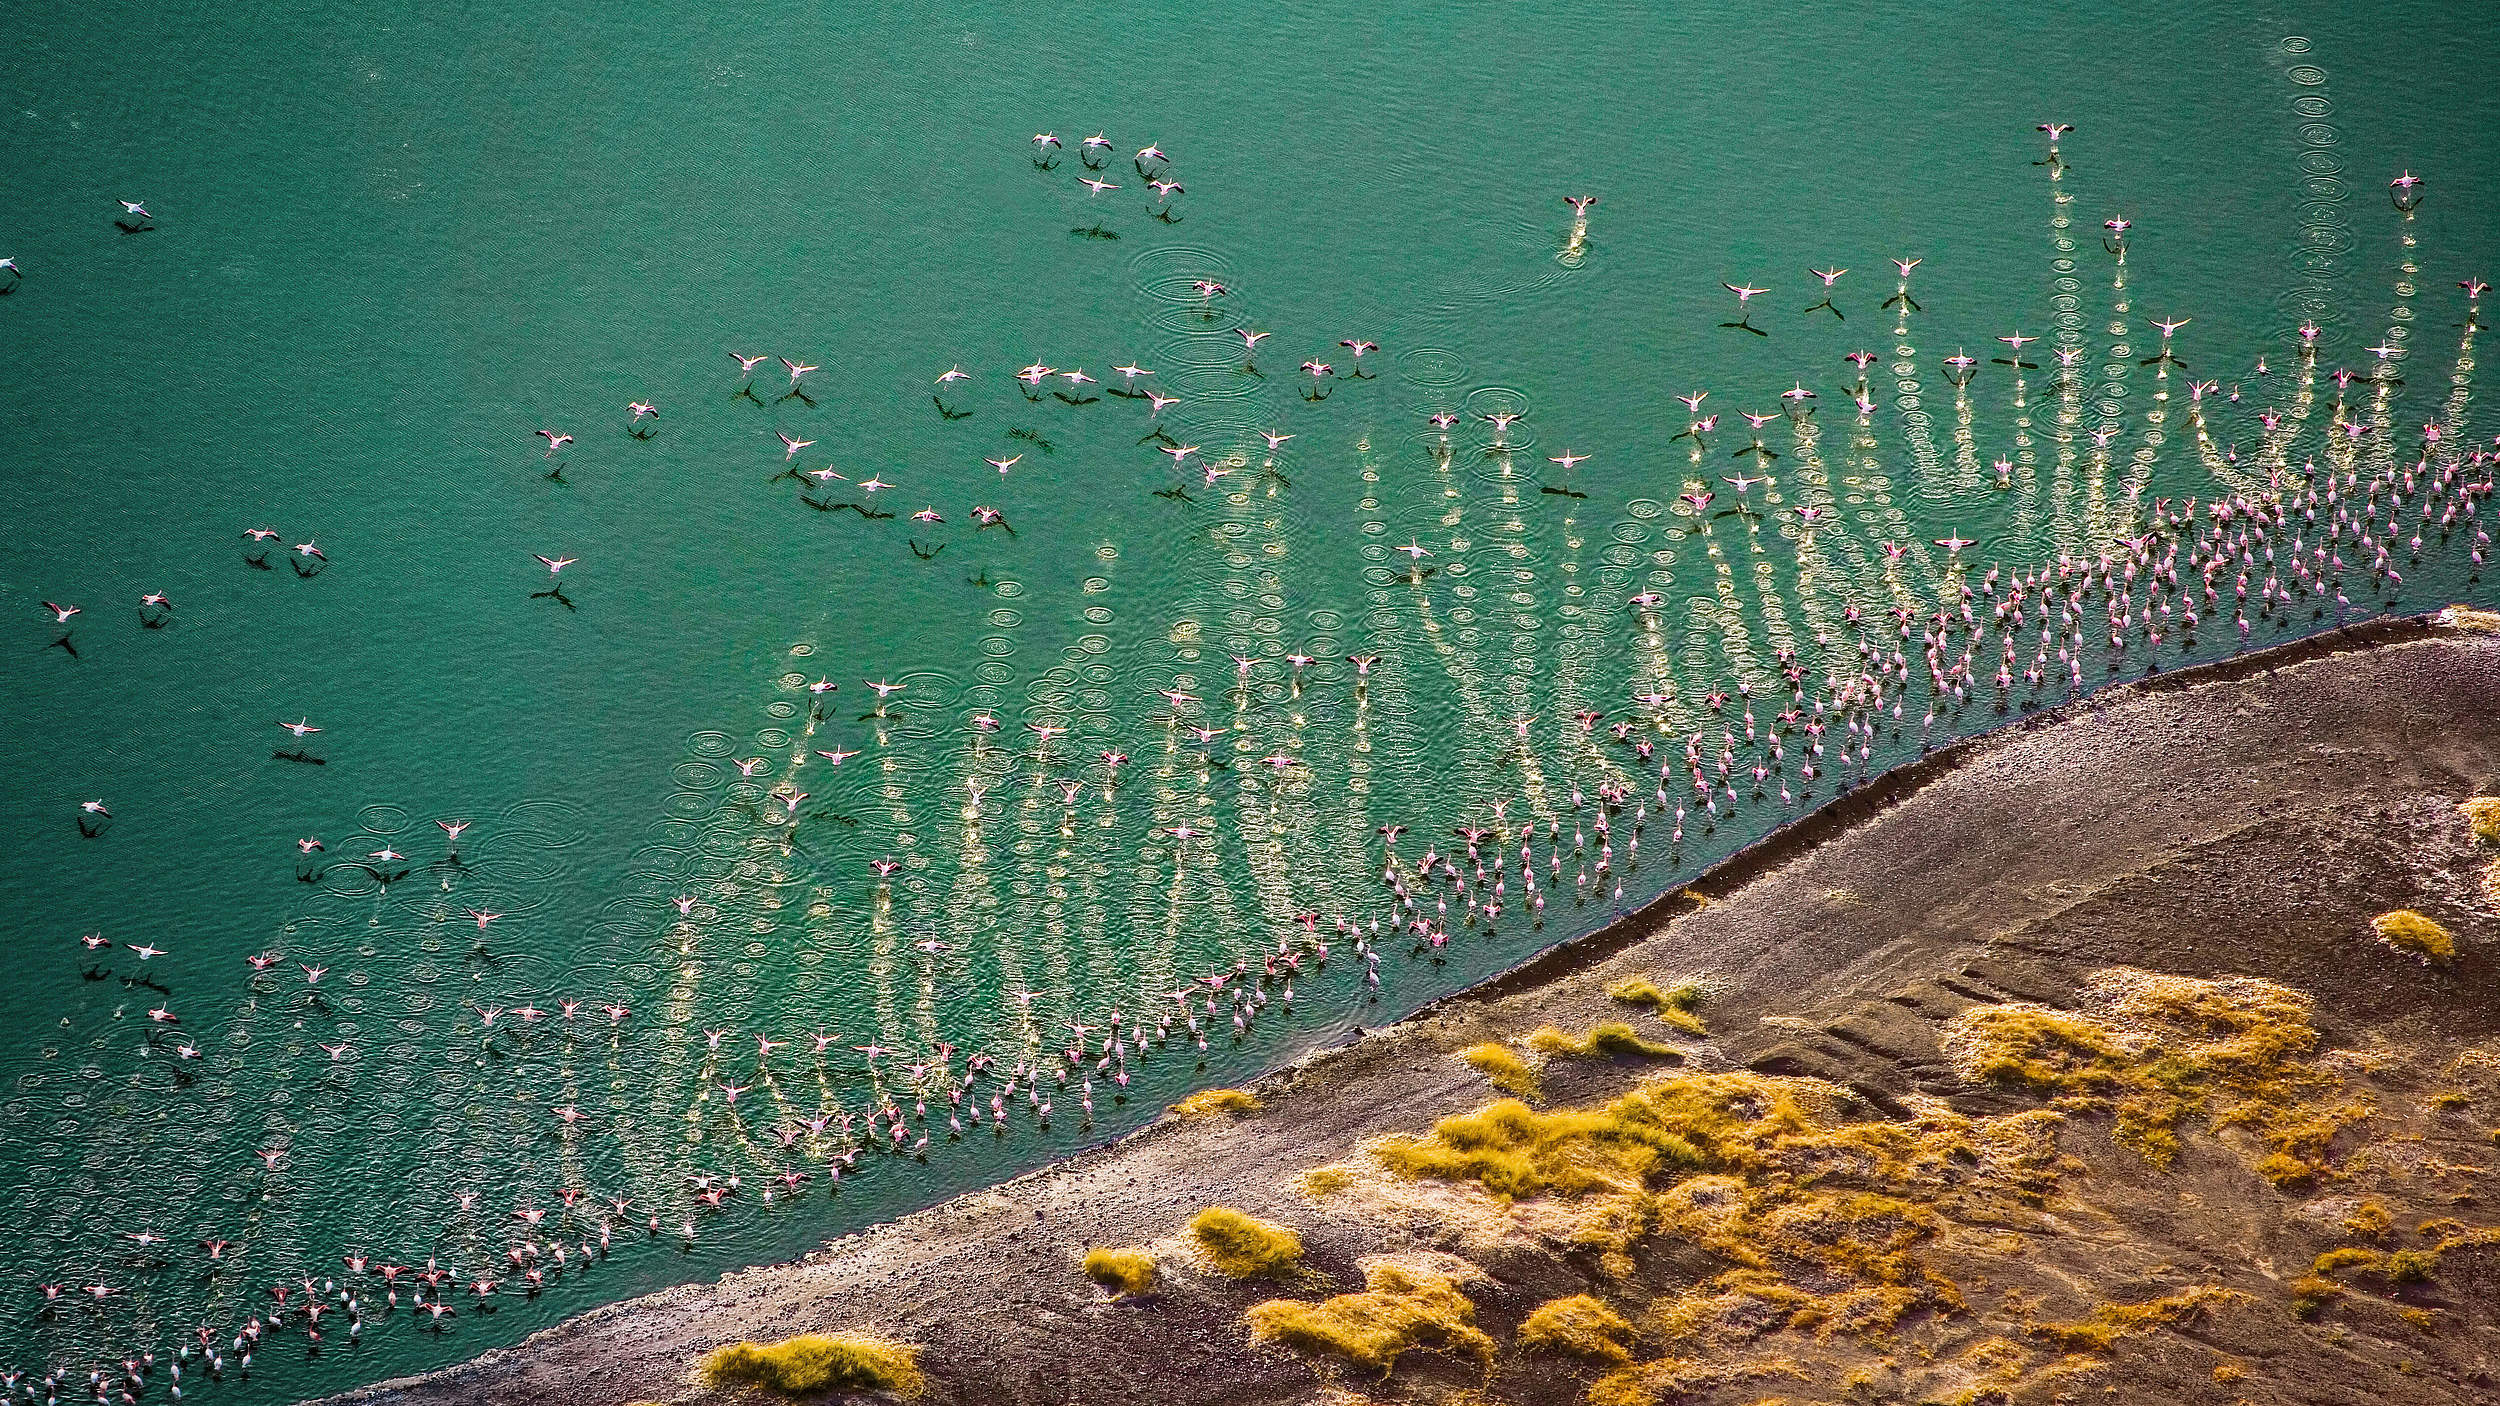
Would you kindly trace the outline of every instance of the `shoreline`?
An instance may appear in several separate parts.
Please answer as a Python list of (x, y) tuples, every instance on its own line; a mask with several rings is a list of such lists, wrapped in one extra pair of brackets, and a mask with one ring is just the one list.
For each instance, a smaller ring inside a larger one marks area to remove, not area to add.
[[(694, 1347), (730, 1338), (871, 1327), (929, 1345), (933, 1371), (949, 1376), (949, 1338), (986, 1311), (1072, 1286), (1081, 1296), (1053, 1304), (1052, 1313), (1138, 1318), (1098, 1303), (1072, 1269), (1071, 1249), (1169, 1231), (1190, 1205), (1220, 1199), (1106, 1189), (1124, 1169), (1142, 1169), (1163, 1183), (1240, 1181), (1243, 1149), (1227, 1145), (1223, 1127), (1165, 1117), (997, 1184), (833, 1240), (807, 1255), (604, 1305), (437, 1372), (371, 1384), (328, 1401), (610, 1401), (685, 1394)], [(1308, 1051), (1250, 1086), (1273, 1103), (1319, 1104), (1286, 1136), (1264, 1118), (1237, 1125), (1265, 1133), (1249, 1158), (1252, 1184), (1283, 1205), (1285, 1168), (1316, 1166), (1384, 1129), (1411, 1129), (1493, 1095), (1446, 1051), (1518, 1014), (1603, 1011), (1593, 992), (1616, 960), (1680, 934), (1716, 951), (1699, 964), (1731, 992), (1718, 1008), (1795, 1006), (1796, 991), (1753, 988), (1789, 984), (1790, 973), (1703, 933), (1726, 917), (1689, 921), (1898, 817), (1934, 788), (1988, 789), (1991, 766), (2022, 750), (2091, 753), (2100, 740), (2064, 731), (2081, 718), (2160, 709), (2171, 695), (2213, 688), (2257, 689), (2304, 666), (2401, 667), (2407, 648), (2425, 644), (2500, 672), (2500, 640), (2443, 627), (2427, 616), (2383, 617), (2186, 669), (2129, 679), (1948, 745), (1837, 796), (1639, 908), (1337, 1047)], [(1697, 1064), (1798, 1063), (1779, 1033), (1785, 1012), (1764, 1023), (1750, 1060), (1743, 1036), (1692, 1052)], [(1194, 1325), (1192, 1355), (1202, 1364), (1228, 1339), (1231, 1354), (1280, 1371), (1275, 1352), (1241, 1354), (1237, 1320)], [(1020, 1391), (987, 1374), (957, 1399), (1054, 1400), (1039, 1377)], [(1047, 1268), (1012, 1264), (1045, 1250), (1025, 1242), (1028, 1229), (1054, 1240)], [(1892, 1096), (1865, 1080), (1841, 1080), (1883, 1103)], [(887, 1307), (899, 1297), (917, 1301), (905, 1317)]]

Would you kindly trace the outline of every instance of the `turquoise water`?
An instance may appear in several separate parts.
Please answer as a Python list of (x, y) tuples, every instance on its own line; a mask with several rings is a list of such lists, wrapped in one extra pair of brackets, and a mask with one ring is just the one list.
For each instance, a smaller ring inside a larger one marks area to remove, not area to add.
[[(1807, 784), (1804, 721), (1757, 795), (1739, 681), (1766, 740), (1788, 699), (1774, 651), (1798, 648), (1813, 702), (1885, 614), (2146, 531), (2155, 499), (2266, 491), (2270, 468), (2402, 469), (2436, 418), (2446, 459), (2477, 435), (2463, 290), (2500, 243), (2493, 98), (2431, 7), (2238, 19), (1812, 8), (1777, 25), (1635, 7), (917, 18), (765, 7), (702, 22), (589, 8), (481, 16), (346, 7), (210, 19), (106, 5), (31, 26), (0, 83), (12, 128), (0, 247), (24, 272), (0, 299), (0, 443), (19, 515), (0, 552), (13, 652), (0, 672), (0, 910), (9, 917), (6, 1202), (22, 1231), (0, 1266), (0, 1317), (17, 1367), (92, 1363), (270, 1310), (270, 1284), (333, 1276), (369, 1297), (361, 1343), (291, 1321), (222, 1392), (299, 1397), (460, 1359), (608, 1299), (778, 1256), (1117, 1133), (1190, 1088), (1238, 1081), (1593, 927), (1886, 764), (2068, 695), (2065, 665), (1999, 693), (1988, 633), (1968, 701), (1937, 713), (1913, 631), (1906, 715)], [(1197, 1049), (1184, 1028), (1063, 1085), (950, 1139), (945, 1091), (982, 1052), (981, 1109), (1019, 1061), (1060, 1066), (1069, 1028), (1174, 1009), (1166, 993), (1281, 946), (1303, 964), (1236, 1040), (1228, 983)], [(1445, 947), (1381, 938), (1376, 998), (1337, 919), (1391, 919), (1381, 825), (1404, 863), (1535, 815), (1541, 923), (1516, 870), (1489, 925), (1446, 883)], [(2377, 578), (2347, 545), (2343, 591), (2251, 616), (2250, 643), (2496, 593), (2465, 556), (2488, 507)], [(596, 1236), (595, 1199), (625, 1196), (611, 1251), (425, 1330), (341, 1256), (502, 1275), (510, 1245)], [(2237, 649), (2229, 577), (2204, 629), (2087, 653), (2086, 685)], [(1037, 360), (1109, 381), (1130, 361), (1181, 402), (1027, 400), (1010, 373)], [(1736, 755), (1740, 795), (1703, 811), (1684, 783), (1683, 739)], [(1159, 221), (1129, 152), (1153, 142), (1185, 187)], [(1629, 785), (1608, 870), (1589, 884), (1603, 783)], [(745, 396), (730, 350), (816, 363), (801, 401), (769, 359)], [(889, 1096), (906, 1116), (904, 1153), (862, 1149), (865, 1118)], [(778, 479), (785, 431), (849, 482)], [(1088, 195), (1076, 140), (1101, 128), (1119, 144)], [(2332, 384), (2398, 346), (2405, 384)], [(2407, 166), (2431, 182), (2408, 220), (2385, 184)], [(790, 1168), (814, 1179), (766, 1206), (759, 1185)], [(2158, 365), (2156, 317), (2192, 317)], [(1708, 389), (1700, 446), (1677, 395)], [(715, 1210), (693, 1175), (743, 1178)], [(2047, 167), (2043, 119), (2076, 124)], [(1201, 448), (1178, 469), (1143, 435)]]

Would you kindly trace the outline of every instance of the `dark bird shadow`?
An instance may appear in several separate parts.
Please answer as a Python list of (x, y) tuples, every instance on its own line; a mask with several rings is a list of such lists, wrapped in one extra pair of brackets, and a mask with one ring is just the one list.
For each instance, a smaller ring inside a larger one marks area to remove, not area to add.
[(79, 655), (69, 634), (63, 633), (49, 644), (46, 648), (58, 648), (67, 653), (73, 660), (78, 659)]
[(114, 225), (124, 236), (155, 232), (155, 226), (145, 221), (132, 222), (116, 218)]
[(752, 381), (742, 384), (730, 395), (730, 399), (735, 400), (743, 399), (755, 404), (760, 407), (764, 404), (754, 391)]
[(913, 553), (919, 560), (926, 561), (933, 560), (942, 553), (947, 544), (941, 543), (933, 548), (925, 548), (915, 540), (908, 540), (907, 544)]
[(1758, 336), (1767, 337), (1768, 333), (1752, 325), (1748, 318), (1732, 322), (1724, 322), (1718, 325), (1724, 329), (1732, 329), (1743, 330)]
[(1838, 320), (1845, 321), (1845, 316), (1830, 299), (1826, 299), (1803, 310), (1807, 314), (1820, 310), (1830, 311)]
[(1547, 485), (1539, 487), (1541, 493), (1583, 500), (1587, 498), (1587, 493), (1554, 486)]
[(263, 571), (268, 571), (273, 569), (269, 561), (267, 552), (264, 551), (258, 555), (248, 555), (243, 558), (244, 563), (250, 568)]
[(289, 558), (290, 567), (299, 579), (312, 579), (327, 570), (326, 560), (318, 559), (306, 559), (299, 556)]
[(818, 403), (799, 386), (793, 386), (790, 390), (776, 398), (775, 405), (795, 398), (812, 409)]
[(1154, 496), (1177, 501), (1190, 502), (1194, 503), (1195, 499), (1186, 492), (1185, 488), (1177, 487), (1154, 490)]
[(315, 766), (325, 766), (327, 760), (299, 749), (294, 751), (275, 750), (272, 754), (273, 759)]
[(950, 422), (971, 417), (978, 412), (968, 410), (956, 410), (951, 408), (939, 397), (933, 393), (931, 398), (944, 420)]
[(566, 608), (568, 612), (576, 610), (576, 606), (562, 591), (560, 587), (551, 587), (550, 589), (532, 594), (530, 599), (552, 599)]
[(1098, 403), (1100, 396), (1073, 397), (1064, 392), (1054, 390), (1052, 394), (1055, 398), (1066, 404), (1073, 406), (1079, 406)]
[(1183, 222), (1184, 217), (1179, 216), (1167, 208), (1160, 208), (1154, 211), (1154, 218), (1161, 222), (1168, 224), (1177, 224)]

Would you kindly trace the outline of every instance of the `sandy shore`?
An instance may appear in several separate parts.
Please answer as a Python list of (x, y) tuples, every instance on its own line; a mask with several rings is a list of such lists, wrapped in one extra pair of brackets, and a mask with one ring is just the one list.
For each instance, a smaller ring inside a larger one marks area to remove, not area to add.
[[(1708, 1039), (1684, 1041), (1681, 1066), (1828, 1079), (1884, 1116), (1918, 1105), (1994, 1110), (2021, 1102), (1958, 1078), (1938, 1050), (1942, 1021), (1980, 1001), (2070, 1004), (2089, 971), (2118, 964), (2202, 978), (2250, 973), (2320, 996), (2319, 1028), (2330, 1044), (2405, 1049), (2422, 1070), (2500, 1034), (2499, 938), (2455, 800), (2500, 786), (2500, 639), (2388, 622), (2107, 693), (1903, 769), (1789, 828), (1696, 882), (1707, 904), (1677, 897), (1260, 1085), (1263, 1112), (1241, 1120), (1173, 1121), (990, 1190), (836, 1241), (812, 1257), (604, 1307), (450, 1370), (341, 1397), (386, 1403), (604, 1403), (697, 1397), (691, 1364), (719, 1342), (813, 1331), (871, 1331), (922, 1345), (934, 1400), (984, 1402), (1317, 1400), (1335, 1378), (1292, 1352), (1249, 1345), (1240, 1309), (1278, 1291), (1188, 1269), (1175, 1235), (1199, 1207), (1229, 1204), (1297, 1226), (1310, 1248), (1301, 1294), (1345, 1291), (1367, 1254), (1454, 1247), (1448, 1231), (1315, 1204), (1292, 1177), (1496, 1096), (1452, 1051), (1478, 1041), (1625, 1017), (1603, 988), (1630, 972), (1699, 978), (1710, 988)], [(2124, 1157), (2082, 1132), (2069, 1160), (2092, 1169), (2096, 1244), (2042, 1242), (2031, 1300), (2119, 1264), (2148, 1285), (2184, 1263), (2256, 1300), (2290, 1274), (2300, 1209), (2222, 1158), (2183, 1157), (2176, 1187), (2135, 1176)], [(2408, 1401), (2484, 1400), (2500, 1350), (2488, 1294), (2482, 1307), (2436, 1307), (2453, 1329), (2445, 1343), (2377, 1348), (2350, 1322), (2338, 1342), (2230, 1316), (2104, 1382), (2132, 1400), (2183, 1400), (2220, 1388), (2216, 1353), (2249, 1374), (2217, 1399), (2376, 1401), (2401, 1354)], [(1075, 1268), (1089, 1246), (1160, 1245), (1173, 1282), (1144, 1304), (1109, 1304)], [(1512, 1256), (1476, 1296), (1489, 1330), (1595, 1275), (1563, 1255), (1551, 1270)], [(2445, 968), (2402, 959), (2370, 936), (2370, 915), (2399, 904), (2453, 916), (2465, 951)], [(1559, 1104), (1613, 1096), (1657, 1069), (1600, 1061), (1548, 1070), (1546, 1097)], [(1539, 1365), (1489, 1395), (1512, 1400), (1575, 1398), (1588, 1376)], [(2265, 1215), (2164, 1216), (2182, 1195), (2209, 1205), (2263, 1196)], [(1431, 1394), (1462, 1378), (1404, 1369), (1372, 1394)], [(2476, 1130), (2464, 1128), (2446, 1166), (2465, 1166)], [(2406, 1094), (2393, 1082), (2373, 1095), (2390, 1110)]]

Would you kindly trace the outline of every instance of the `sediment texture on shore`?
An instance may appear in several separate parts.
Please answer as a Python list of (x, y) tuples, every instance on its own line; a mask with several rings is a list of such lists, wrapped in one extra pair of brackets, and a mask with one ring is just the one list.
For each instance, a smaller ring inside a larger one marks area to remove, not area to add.
[[(2491, 1401), (2500, 1390), (2499, 1224), (2500, 920), (2483, 876), (2500, 849), (2475, 839), (2458, 802), (2500, 787), (2500, 640), (2416, 629), (2348, 649), (2326, 644), (2089, 701), (2057, 719), (1983, 740), (1698, 885), (1592, 941), (1265, 1081), (1256, 1113), (1169, 1121), (1109, 1147), (835, 1243), (811, 1258), (610, 1306), (447, 1372), (356, 1394), (373, 1403), (608, 1403), (740, 1395), (695, 1381), (696, 1360), (724, 1341), (865, 1332), (919, 1345), (931, 1401), (968, 1403), (1215, 1402), (1422, 1399), (1749, 1402), (1759, 1400)], [(1644, 1088), (1714, 1109), (1716, 1135), (1684, 1174), (1637, 1176), (1622, 1200), (1492, 1196), (1466, 1178), (1399, 1179), (1375, 1149), (1505, 1096), (1457, 1053), (1489, 1041), (1535, 1064), (1532, 1108), (1597, 1107)], [(1265, 1299), (1313, 1303), (1361, 1289), (1445, 1278), (1487, 1346), (1425, 1341), (1384, 1372), (1307, 1341), (1254, 1340), (1244, 1312)], [(1232, 1206), (1295, 1229), (1306, 1253), (1283, 1278), (1235, 1281), (1204, 1264), (1183, 1229), (1207, 1205)], [(1625, 1322), (1619, 1353), (1576, 1355), (1519, 1340), (1534, 1309), (1586, 1293)], [(1141, 1246), (1160, 1266), (1156, 1292), (1115, 1302), (1079, 1273), (1090, 1247)], [(1697, 1033), (1607, 996), (1631, 975), (1700, 983)], [(2393, 908), (2425, 912), (2455, 935), (2454, 960), (2429, 963), (2381, 938), (2372, 919)], [(1580, 1032), (1617, 1020), (1666, 1052), (1538, 1056), (1531, 1031)]]

